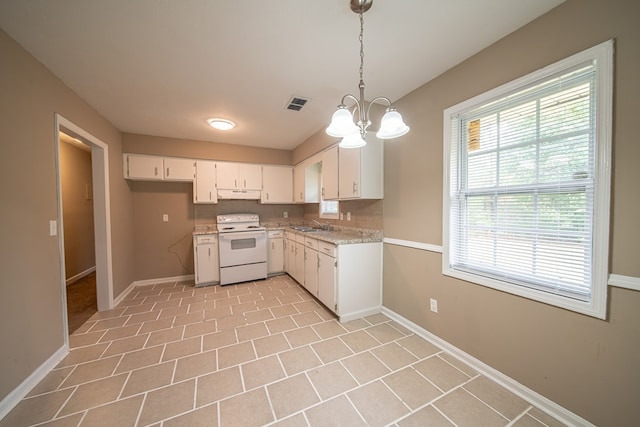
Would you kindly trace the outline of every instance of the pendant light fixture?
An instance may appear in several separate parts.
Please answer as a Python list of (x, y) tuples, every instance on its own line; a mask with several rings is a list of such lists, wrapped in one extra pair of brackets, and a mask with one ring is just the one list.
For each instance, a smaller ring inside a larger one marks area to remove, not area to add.
[[(385, 97), (376, 97), (366, 105), (364, 94), (365, 85), (363, 79), (364, 47), (363, 35), (364, 29), (364, 23), (363, 14), (371, 8), (373, 0), (350, 0), (350, 7), (353, 12), (359, 14), (360, 20), (360, 34), (359, 39), (360, 43), (359, 94), (359, 99), (350, 94), (344, 95), (332, 118), (330, 125), (326, 129), (326, 133), (331, 136), (341, 138), (340, 147), (345, 148), (357, 148), (366, 145), (365, 139), (368, 128), (371, 124), (370, 117), (370, 109), (372, 104), (378, 101), (384, 101), (387, 105), (386, 111), (382, 118), (376, 137), (380, 139), (390, 139), (400, 137), (408, 132), (409, 128), (404, 122), (401, 116), (392, 105), (391, 101)], [(345, 103), (346, 99), (352, 99), (355, 103), (353, 112), (358, 111), (358, 120), (355, 124), (353, 115)]]

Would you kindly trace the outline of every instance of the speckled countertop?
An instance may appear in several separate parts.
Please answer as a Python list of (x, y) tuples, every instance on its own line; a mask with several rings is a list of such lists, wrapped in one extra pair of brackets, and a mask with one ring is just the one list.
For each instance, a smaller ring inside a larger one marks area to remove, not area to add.
[[(362, 229), (351, 227), (345, 227), (331, 226), (331, 230), (298, 231), (290, 227), (304, 224), (292, 224), (264, 223), (263, 226), (268, 230), (283, 230), (297, 234), (301, 234), (337, 245), (379, 242), (383, 242), (383, 232), (380, 230)], [(218, 234), (215, 224), (199, 224), (194, 227), (193, 235)]]
[(331, 226), (331, 230), (323, 230), (303, 231), (294, 230), (290, 225), (264, 224), (267, 230), (275, 230), (280, 229), (297, 234), (301, 234), (337, 245), (348, 244), (366, 243), (383, 242), (383, 232), (380, 230), (362, 229), (351, 227), (345, 227)]

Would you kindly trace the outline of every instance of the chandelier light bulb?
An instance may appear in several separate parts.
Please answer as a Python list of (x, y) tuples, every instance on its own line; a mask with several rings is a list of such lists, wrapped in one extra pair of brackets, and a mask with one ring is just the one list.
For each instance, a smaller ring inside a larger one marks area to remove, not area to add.
[(389, 108), (382, 118), (380, 128), (376, 135), (380, 139), (390, 139), (399, 137), (409, 132), (410, 128), (405, 124), (401, 115), (395, 109)]
[(333, 115), (330, 125), (326, 129), (327, 134), (334, 137), (345, 137), (353, 134), (359, 132), (359, 128), (355, 125), (352, 114), (349, 111), (345, 105), (340, 105)]

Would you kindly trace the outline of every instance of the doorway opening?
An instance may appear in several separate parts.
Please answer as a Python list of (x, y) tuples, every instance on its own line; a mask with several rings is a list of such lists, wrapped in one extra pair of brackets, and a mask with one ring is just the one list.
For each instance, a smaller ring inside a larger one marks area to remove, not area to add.
[(66, 293), (66, 303), (68, 326), (68, 333), (72, 334), (97, 311), (97, 300), (95, 266), (95, 251), (93, 199), (92, 164), (91, 147), (80, 139), (59, 130), (59, 160), (63, 214), (64, 232), (61, 237), (64, 241), (64, 253)]
[(63, 207), (63, 196), (61, 161), (60, 155), (61, 145), (60, 138), (62, 132), (77, 140), (90, 149), (91, 159), (91, 188), (85, 188), (86, 194), (91, 198), (93, 214), (93, 250), (95, 258), (95, 282), (97, 311), (101, 311), (113, 308), (113, 286), (111, 252), (109, 186), (108, 145), (57, 113), (55, 117), (56, 135), (55, 142), (58, 196), (59, 242), (61, 269), (61, 279), (65, 332), (65, 341), (68, 345), (68, 337), (70, 329), (67, 317), (67, 279), (74, 279), (67, 277), (65, 265), (65, 229)]

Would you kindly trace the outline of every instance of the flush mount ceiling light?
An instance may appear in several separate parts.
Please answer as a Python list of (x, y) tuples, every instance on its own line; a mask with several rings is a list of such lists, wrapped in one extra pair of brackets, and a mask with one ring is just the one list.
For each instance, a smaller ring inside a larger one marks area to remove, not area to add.
[(216, 129), (221, 130), (229, 130), (235, 127), (235, 123), (229, 120), (218, 118), (212, 118), (207, 120), (210, 126), (211, 126)]
[[(378, 101), (383, 101), (388, 105), (376, 135), (379, 139), (390, 139), (405, 135), (410, 129), (404, 122), (401, 116), (392, 105), (391, 101), (385, 97), (376, 97), (366, 106), (364, 94), (365, 85), (363, 79), (364, 47), (363, 37), (364, 25), (363, 14), (371, 8), (373, 0), (350, 0), (350, 7), (353, 12), (359, 14), (360, 20), (360, 63), (359, 74), (360, 78), (359, 87), (359, 99), (350, 94), (344, 95), (332, 118), (330, 125), (326, 129), (326, 133), (331, 136), (343, 138), (339, 145), (344, 148), (356, 148), (366, 145), (365, 137), (368, 128), (371, 124), (370, 117), (370, 109), (372, 104)], [(352, 99), (355, 103), (354, 111), (358, 111), (358, 122), (354, 123), (353, 113), (346, 107), (345, 99)]]

